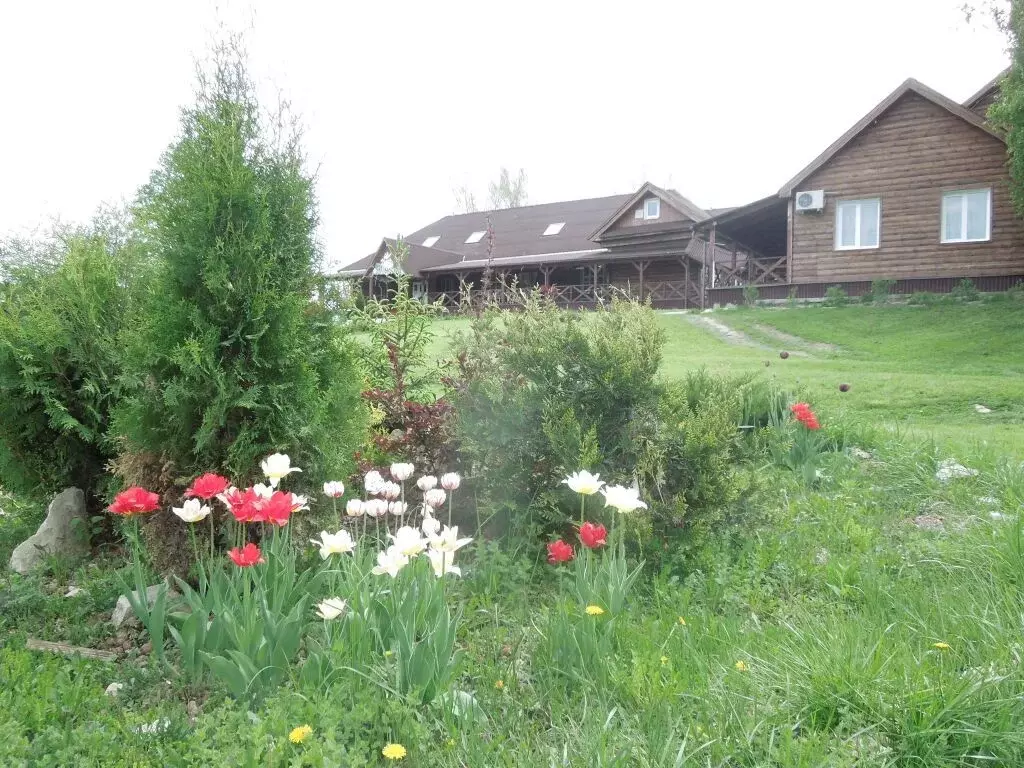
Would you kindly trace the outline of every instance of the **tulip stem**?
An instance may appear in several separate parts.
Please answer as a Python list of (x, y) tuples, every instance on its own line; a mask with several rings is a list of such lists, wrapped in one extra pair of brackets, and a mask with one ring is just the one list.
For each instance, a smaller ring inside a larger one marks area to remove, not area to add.
[(214, 515), (213, 509), (208, 517), (210, 530), (210, 543), (211, 567), (213, 567), (213, 563), (215, 559), (215, 538)]
[(580, 493), (581, 501), (580, 526), (582, 526), (585, 520), (585, 511), (586, 495)]
[(452, 522), (452, 514), (453, 500), (453, 496), (451, 492), (449, 492), (448, 499), (448, 526), (450, 529)]

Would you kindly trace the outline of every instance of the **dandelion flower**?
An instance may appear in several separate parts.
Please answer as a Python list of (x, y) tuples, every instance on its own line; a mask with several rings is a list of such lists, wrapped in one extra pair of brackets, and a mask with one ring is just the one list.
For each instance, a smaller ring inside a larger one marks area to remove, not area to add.
[(603, 615), (605, 611), (602, 607), (597, 605), (591, 604), (586, 607), (585, 611), (587, 615), (596, 616)]
[(669, 659), (667, 656), (663, 655), (660, 657), (660, 661), (663, 666), (668, 664)]
[(312, 734), (313, 730), (308, 724), (304, 724), (295, 728), (290, 732), (288, 737), (291, 742), (295, 744), (299, 744), (301, 743)]
[(494, 687), (499, 690), (503, 689), (504, 687), (504, 683), (502, 679), (499, 679), (495, 681)]
[(678, 624), (681, 626), (686, 626), (686, 622), (684, 618), (685, 617), (679, 616), (678, 619)]
[(403, 745), (396, 743), (392, 743), (386, 745), (382, 750), (382, 754), (386, 759), (393, 760), (400, 760), (406, 757), (407, 751)]
[(931, 645), (935, 648), (942, 651), (949, 650), (951, 646), (945, 642), (936, 642)]
[(747, 664), (742, 660), (737, 660), (734, 666), (737, 671), (744, 672), (748, 670)]

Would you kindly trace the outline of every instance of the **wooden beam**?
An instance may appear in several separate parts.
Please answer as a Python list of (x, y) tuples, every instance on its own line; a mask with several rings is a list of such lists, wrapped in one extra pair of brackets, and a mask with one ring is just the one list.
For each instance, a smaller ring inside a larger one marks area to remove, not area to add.
[(690, 286), (690, 260), (684, 257), (684, 278), (685, 282), (683, 299), (684, 309), (688, 309), (688, 297)]
[(794, 223), (794, 203), (793, 196), (790, 194), (787, 207), (787, 239), (786, 262), (786, 282), (792, 284)]
[(633, 265), (637, 270), (639, 274), (639, 298), (642, 303), (645, 299), (645, 270), (650, 266), (651, 262), (650, 260), (646, 260), (642, 261), (632, 261)]
[(27, 650), (44, 651), (57, 653), (67, 656), (80, 656), (84, 658), (106, 661), (117, 661), (118, 655), (113, 652), (46, 641), (30, 637), (25, 639)]
[(544, 278), (544, 287), (546, 288), (550, 287), (550, 276), (555, 267), (551, 266), (539, 265), (541, 266), (539, 268), (542, 273)]

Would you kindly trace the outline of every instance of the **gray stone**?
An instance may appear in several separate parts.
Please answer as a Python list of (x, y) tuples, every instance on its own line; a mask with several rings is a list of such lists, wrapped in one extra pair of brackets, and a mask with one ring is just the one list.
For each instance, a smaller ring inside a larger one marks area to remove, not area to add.
[(125, 687), (124, 683), (118, 682), (112, 682), (106, 687), (105, 692), (106, 695), (114, 697), (118, 696), (121, 690)]
[(23, 575), (43, 564), (49, 555), (64, 559), (75, 559), (89, 555), (88, 528), (88, 519), (83, 491), (77, 488), (68, 488), (57, 495), (49, 505), (46, 518), (35, 533), (16, 547), (10, 559), (10, 568)]
[[(127, 595), (120, 595), (111, 616), (111, 622), (115, 628), (119, 628), (127, 622), (131, 627), (140, 624), (132, 609), (131, 604)], [(153, 607), (160, 589), (166, 585), (162, 583), (146, 587), (146, 600), (149, 607)], [(181, 595), (177, 592), (168, 587), (165, 605), (169, 606)], [(132, 591), (133, 597), (138, 597), (138, 592)]]

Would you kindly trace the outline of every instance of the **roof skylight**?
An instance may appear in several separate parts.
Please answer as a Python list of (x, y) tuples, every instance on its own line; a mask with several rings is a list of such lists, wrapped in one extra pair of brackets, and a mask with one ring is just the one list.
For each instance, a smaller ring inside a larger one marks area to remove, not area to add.
[(565, 225), (565, 222), (559, 222), (548, 225), (542, 236), (551, 236), (559, 234), (562, 229)]
[(429, 248), (434, 246), (439, 240), (441, 236), (430, 236), (423, 241), (422, 246)]
[(486, 231), (474, 231), (465, 241), (466, 244), (471, 244), (480, 242), (486, 233)]

